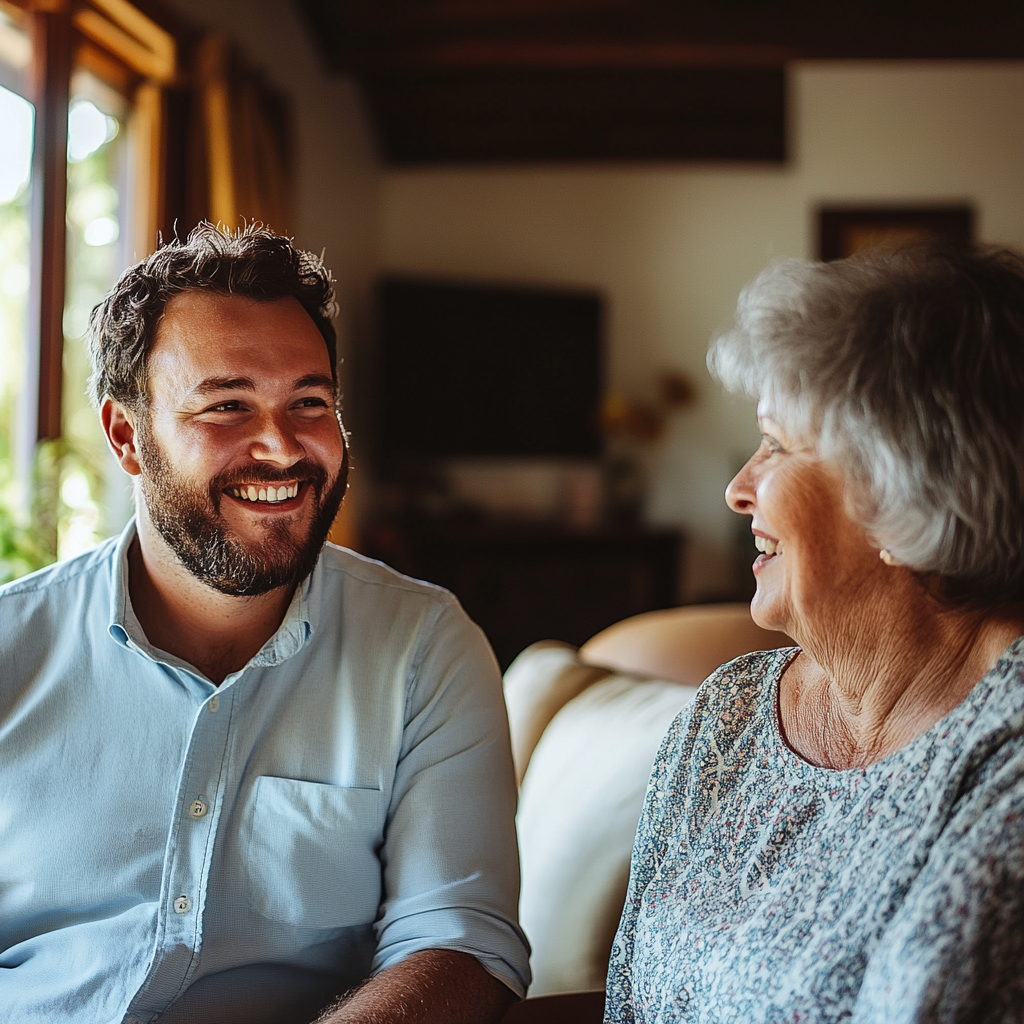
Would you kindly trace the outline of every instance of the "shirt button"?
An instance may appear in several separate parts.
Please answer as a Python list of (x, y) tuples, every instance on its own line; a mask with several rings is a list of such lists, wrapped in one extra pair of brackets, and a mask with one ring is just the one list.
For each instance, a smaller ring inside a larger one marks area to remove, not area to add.
[(190, 900), (187, 896), (183, 895), (176, 898), (173, 903), (173, 908), (176, 914), (185, 914), (190, 910), (191, 904)]
[(208, 804), (200, 798), (196, 798), (190, 805), (189, 810), (190, 815), (195, 819), (199, 819), (205, 816), (208, 811)]
[(219, 708), (219, 695), (214, 694), (207, 702), (208, 711), (211, 713), (216, 713)]

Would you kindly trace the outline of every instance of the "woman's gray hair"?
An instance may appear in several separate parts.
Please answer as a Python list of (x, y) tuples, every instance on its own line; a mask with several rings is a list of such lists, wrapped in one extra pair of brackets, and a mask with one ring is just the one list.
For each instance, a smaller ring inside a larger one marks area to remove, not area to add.
[(740, 296), (734, 326), (714, 341), (708, 355), (708, 368), (730, 390), (765, 399), (776, 420), (815, 445), (822, 457), (838, 466), (847, 478), (851, 513), (878, 545), (910, 568), (939, 577), (939, 592), (954, 602), (986, 607), (1024, 599), (1024, 257), (1009, 250), (912, 248), (893, 253), (876, 253), (828, 263), (784, 262), (765, 270)]

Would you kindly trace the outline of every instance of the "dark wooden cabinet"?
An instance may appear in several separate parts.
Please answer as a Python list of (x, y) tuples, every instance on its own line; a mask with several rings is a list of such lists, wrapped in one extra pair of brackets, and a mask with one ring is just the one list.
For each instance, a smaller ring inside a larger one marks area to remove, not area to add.
[(366, 551), (408, 574), (440, 584), (451, 590), (489, 637), (503, 671), (522, 649), (538, 639), (558, 639), (579, 645), (604, 628), (629, 615), (676, 605), (681, 536), (677, 531), (610, 528), (582, 531), (552, 526), (530, 525), (433, 524), (410, 527), (381, 527), (371, 532)]

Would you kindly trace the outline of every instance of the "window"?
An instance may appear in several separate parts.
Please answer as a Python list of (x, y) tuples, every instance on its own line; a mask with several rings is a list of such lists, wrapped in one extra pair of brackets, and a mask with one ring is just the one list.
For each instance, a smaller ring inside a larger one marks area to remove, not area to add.
[(27, 466), (19, 474), (15, 454), (26, 449), (24, 435), (30, 434), (22, 397), (27, 368), (27, 327), (30, 278), (30, 201), (34, 108), (27, 98), (32, 47), (17, 12), (0, 6), (0, 136), (4, 141), (0, 149), (0, 580), (12, 578), (35, 567), (46, 554), (37, 550), (26, 522), (29, 497)]
[(175, 39), (126, 0), (51, 0), (13, 4), (0, 0), (0, 133), (5, 141), (0, 158), (0, 545), (0, 580), (11, 578), (57, 557), (70, 557), (121, 527), (131, 513), (130, 491), (106, 444), (84, 391), (90, 367), (83, 339), (89, 314), (126, 266), (154, 249), (161, 217), (165, 89), (176, 71)]
[(65, 299), (63, 322), (62, 434), (64, 463), (59, 496), (63, 512), (59, 522), (58, 557), (71, 557), (121, 528), (131, 513), (130, 484), (108, 449), (94, 411), (85, 393), (90, 367), (85, 338), (89, 315), (133, 258), (129, 245), (127, 197), (131, 180), (126, 133), (128, 106), (124, 97), (90, 72), (80, 68), (72, 77), (68, 124), (68, 144)]

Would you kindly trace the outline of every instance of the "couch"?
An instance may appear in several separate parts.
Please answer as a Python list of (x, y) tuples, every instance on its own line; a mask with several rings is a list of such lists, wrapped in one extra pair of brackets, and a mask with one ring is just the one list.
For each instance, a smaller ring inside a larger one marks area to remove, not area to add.
[(521, 922), (532, 944), (533, 996), (603, 989), (610, 950), (625, 896), (632, 843), (653, 758), (668, 726), (712, 670), (742, 653), (790, 645), (789, 637), (756, 627), (745, 604), (686, 607), (644, 614), (618, 623), (577, 648), (555, 641), (541, 641), (524, 650), (505, 672), (504, 683), (520, 797), (518, 824), (522, 866)]

